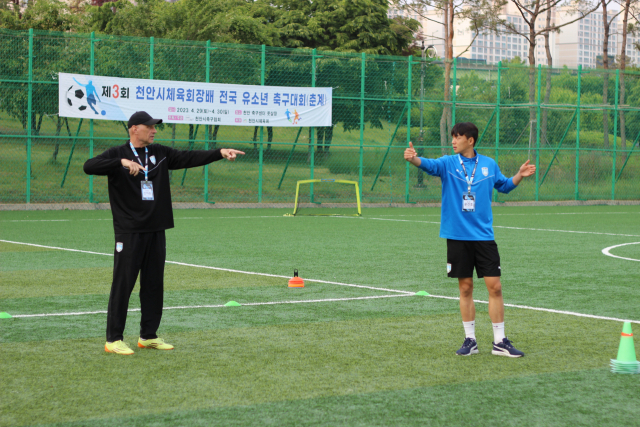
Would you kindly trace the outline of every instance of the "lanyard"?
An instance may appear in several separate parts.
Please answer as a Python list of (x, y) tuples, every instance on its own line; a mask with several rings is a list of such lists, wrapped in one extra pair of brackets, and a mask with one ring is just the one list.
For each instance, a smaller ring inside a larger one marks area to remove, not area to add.
[(459, 160), (462, 168), (465, 175), (465, 179), (468, 184), (468, 191), (469, 195), (471, 192), (471, 188), (476, 171), (479, 159), (477, 155), (476, 154), (476, 159), (473, 171), (472, 170), (471, 178), (468, 177), (464, 164), (460, 155), (461, 154), (458, 154)]
[[(142, 162), (136, 150), (131, 142), (130, 141), (130, 146), (133, 152), (141, 166), (145, 167), (145, 166)], [(148, 150), (146, 146), (145, 148), (145, 153), (146, 159), (145, 157), (145, 162), (148, 166), (149, 163), (148, 158)], [(148, 167), (144, 170), (145, 176), (145, 181), (148, 181)], [(474, 168), (474, 172), (475, 174), (475, 170)]]

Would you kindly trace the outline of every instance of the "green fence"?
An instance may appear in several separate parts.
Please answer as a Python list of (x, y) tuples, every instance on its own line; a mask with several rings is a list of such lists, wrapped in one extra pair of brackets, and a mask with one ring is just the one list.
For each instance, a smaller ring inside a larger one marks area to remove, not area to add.
[[(182, 149), (238, 148), (248, 153), (235, 163), (219, 162), (207, 167), (172, 172), (173, 201), (193, 203), (292, 203), (297, 180), (330, 178), (358, 181), (363, 203), (401, 203), (434, 202), (440, 199), (440, 181), (408, 165), (401, 154), (411, 139), (423, 157), (437, 157), (451, 153), (449, 133), (452, 123), (472, 120), (481, 130), (477, 150), (498, 160), (504, 175), (511, 176), (528, 157), (538, 166), (537, 174), (509, 195), (495, 194), (495, 201), (640, 200), (638, 177), (640, 170), (640, 72), (596, 69), (550, 69), (509, 64), (495, 66), (450, 64), (447, 68), (440, 61), (416, 57), (379, 56), (257, 46), (30, 31), (20, 32), (1, 30), (0, 41), (0, 203), (108, 202), (106, 178), (86, 176), (81, 169), (85, 160), (127, 140), (126, 126), (122, 122), (70, 119), (58, 116), (58, 72), (169, 80), (280, 86), (333, 86), (333, 127), (303, 129), (162, 124), (155, 141)], [(313, 186), (305, 200), (316, 202), (354, 202), (354, 197), (341, 186)]]

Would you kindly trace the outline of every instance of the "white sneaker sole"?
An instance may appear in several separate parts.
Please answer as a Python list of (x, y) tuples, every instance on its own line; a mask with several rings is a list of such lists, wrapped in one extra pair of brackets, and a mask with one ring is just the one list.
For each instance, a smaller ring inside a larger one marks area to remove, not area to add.
[(522, 355), (514, 355), (510, 354), (507, 350), (503, 351), (495, 350), (496, 349), (492, 350), (492, 355), (502, 356), (514, 358), (518, 358), (524, 356)]
[(456, 355), (461, 356), (469, 356), (474, 354), (478, 354), (479, 352), (479, 350), (477, 348), (472, 350), (467, 354), (460, 354), (456, 353)]

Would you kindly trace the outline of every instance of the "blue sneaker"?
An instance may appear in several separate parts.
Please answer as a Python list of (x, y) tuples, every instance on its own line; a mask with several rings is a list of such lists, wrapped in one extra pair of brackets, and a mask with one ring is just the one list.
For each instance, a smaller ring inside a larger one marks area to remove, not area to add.
[(493, 347), (492, 354), (495, 355), (504, 356), (514, 358), (525, 356), (523, 352), (516, 349), (506, 337), (501, 342), (497, 344), (493, 342)]
[(477, 354), (479, 353), (476, 340), (472, 338), (466, 338), (462, 346), (456, 353), (457, 355), (464, 356), (468, 356), (473, 354)]

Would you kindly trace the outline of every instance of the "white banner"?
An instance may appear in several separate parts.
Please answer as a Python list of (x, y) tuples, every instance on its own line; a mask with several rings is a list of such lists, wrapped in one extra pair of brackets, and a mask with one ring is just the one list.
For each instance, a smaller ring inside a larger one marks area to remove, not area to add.
[(59, 115), (63, 117), (125, 121), (136, 111), (144, 111), (166, 123), (181, 123), (215, 125), (293, 127), (331, 126), (332, 102), (332, 88), (322, 87), (315, 88), (301, 87), (259, 86), (138, 79), (59, 73)]

